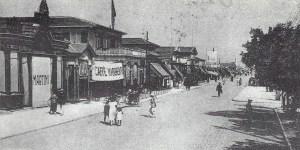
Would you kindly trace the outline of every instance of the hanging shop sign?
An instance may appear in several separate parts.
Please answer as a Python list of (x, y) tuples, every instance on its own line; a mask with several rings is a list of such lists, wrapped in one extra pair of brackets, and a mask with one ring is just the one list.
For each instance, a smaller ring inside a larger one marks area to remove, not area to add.
[(88, 62), (86, 61), (81, 61), (79, 65), (79, 76), (82, 77), (87, 77), (88, 75)]
[(112, 81), (124, 79), (122, 63), (107, 62), (103, 61), (95, 61), (94, 65), (92, 67), (92, 80), (97, 81)]

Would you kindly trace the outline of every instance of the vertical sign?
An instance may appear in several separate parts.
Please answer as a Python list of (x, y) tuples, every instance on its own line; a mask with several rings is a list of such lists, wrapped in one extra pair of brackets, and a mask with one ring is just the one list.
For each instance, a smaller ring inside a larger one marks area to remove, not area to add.
[(49, 99), (51, 95), (51, 59), (47, 57), (32, 57), (32, 106), (35, 107), (39, 107), (46, 106)]

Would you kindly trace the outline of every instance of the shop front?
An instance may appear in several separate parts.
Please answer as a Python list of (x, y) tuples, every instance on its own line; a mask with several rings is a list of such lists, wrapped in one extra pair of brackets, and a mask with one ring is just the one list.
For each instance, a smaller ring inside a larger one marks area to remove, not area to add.
[[(45, 40), (36, 40), (36, 38), (13, 34), (7, 34), (0, 34), (0, 76), (1, 74), (0, 81), (0, 107), (10, 109), (14, 109), (20, 107), (43, 107), (48, 105), (48, 101), (52, 93), (62, 86), (62, 82), (61, 77), (63, 70), (62, 64), (63, 58), (67, 53), (65, 50), (69, 44), (61, 41), (54, 41), (50, 38), (42, 38)], [(38, 37), (44, 37), (48, 35), (39, 33)]]
[(66, 50), (70, 53), (67, 57), (66, 64), (65, 79), (66, 83), (64, 88), (66, 89), (66, 99), (70, 102), (75, 102), (83, 100), (89, 100), (91, 97), (91, 88), (92, 81), (90, 77), (91, 76), (90, 72), (93, 61), (93, 56), (94, 58), (95, 54), (93, 50), (89, 44), (70, 44), (69, 49)]
[(93, 97), (98, 97), (109, 96), (113, 94), (113, 93), (117, 93), (121, 94), (123, 91), (124, 73), (123, 64), (120, 62), (100, 61), (95, 61), (92, 67), (92, 80), (94, 85), (93, 86)]
[(171, 75), (158, 63), (150, 63), (150, 88), (153, 90), (164, 88), (168, 88), (172, 85), (170, 85)]

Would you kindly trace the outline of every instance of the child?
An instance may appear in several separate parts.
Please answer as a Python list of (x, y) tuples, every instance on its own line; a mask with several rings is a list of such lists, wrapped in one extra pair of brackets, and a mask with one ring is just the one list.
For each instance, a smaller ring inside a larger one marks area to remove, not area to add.
[(57, 95), (53, 93), (51, 97), (50, 98), (50, 112), (48, 113), (52, 114), (55, 114), (57, 109), (57, 99), (58, 99)]
[(150, 97), (151, 97), (150, 101), (150, 105), (149, 112), (151, 117), (154, 117), (155, 108), (156, 108), (155, 96), (151, 94)]
[(122, 122), (122, 120), (123, 112), (121, 107), (118, 107), (117, 110), (116, 118), (117, 120), (117, 125), (120, 126), (121, 126)]

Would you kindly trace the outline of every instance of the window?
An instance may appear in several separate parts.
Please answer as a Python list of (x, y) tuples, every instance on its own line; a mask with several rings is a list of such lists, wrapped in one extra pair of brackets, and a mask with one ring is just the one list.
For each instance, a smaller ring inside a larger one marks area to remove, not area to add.
[(103, 39), (103, 48), (106, 49), (108, 48), (108, 39)]
[(102, 48), (102, 39), (99, 37), (97, 37), (96, 40), (96, 49), (98, 49)]
[(87, 43), (88, 39), (88, 33), (86, 32), (81, 32), (81, 43)]
[(52, 32), (53, 37), (55, 38), (53, 39), (64, 41), (70, 41), (70, 33), (69, 32), (65, 32), (61, 33), (54, 32), (53, 34)]

